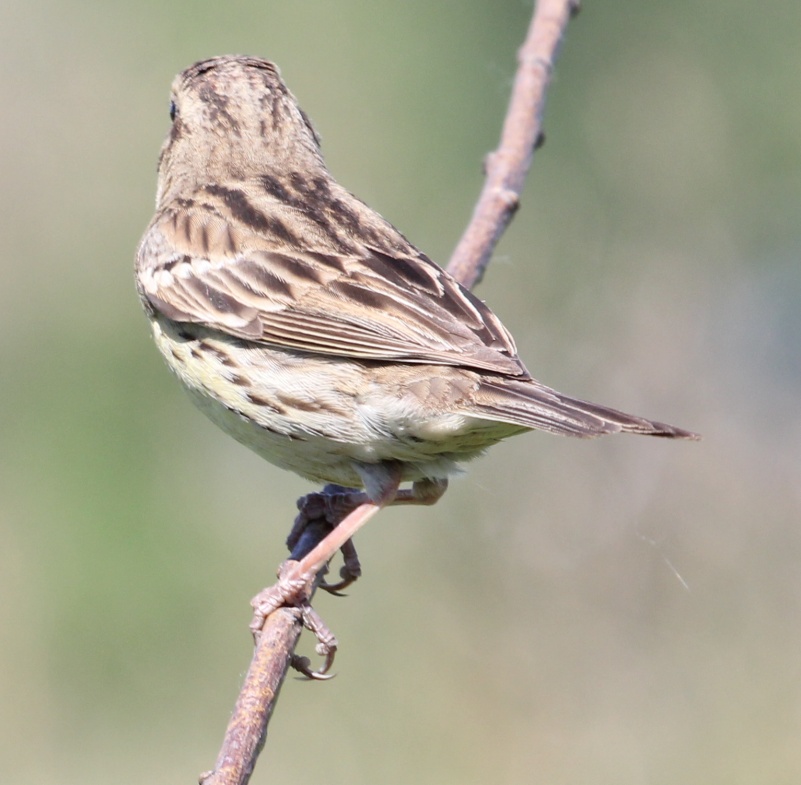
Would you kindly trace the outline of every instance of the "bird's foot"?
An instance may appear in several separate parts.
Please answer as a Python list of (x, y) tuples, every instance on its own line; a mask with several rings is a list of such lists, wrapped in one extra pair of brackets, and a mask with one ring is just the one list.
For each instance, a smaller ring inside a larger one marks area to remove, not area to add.
[(250, 627), (255, 639), (260, 634), (267, 617), (281, 607), (293, 607), (299, 610), (304, 627), (313, 633), (317, 640), (316, 652), (325, 659), (322, 666), (319, 670), (312, 670), (308, 658), (293, 656), (291, 665), (310, 679), (321, 679), (330, 678), (329, 672), (334, 660), (337, 647), (337, 639), (316, 611), (310, 606), (309, 599), (315, 574), (300, 571), (298, 561), (288, 560), (281, 565), (276, 583), (257, 594), (251, 601), (254, 612)]
[(287, 560), (280, 567), (276, 583), (260, 592), (250, 601), (255, 613), (249, 627), (255, 637), (260, 633), (266, 618), (277, 609), (283, 607), (296, 607), (301, 608), (308, 601), (311, 594), (311, 588), (315, 575), (301, 572), (297, 561)]

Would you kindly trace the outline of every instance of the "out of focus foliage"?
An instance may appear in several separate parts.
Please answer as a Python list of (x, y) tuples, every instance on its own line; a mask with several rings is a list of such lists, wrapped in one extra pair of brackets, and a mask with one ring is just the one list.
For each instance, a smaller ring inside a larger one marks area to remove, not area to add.
[[(400, 783), (658, 783), (771, 785), (801, 781), (801, 481), (801, 219), (800, 4), (781, 0), (762, 12), (751, 3), (588, 2), (568, 33), (546, 108), (547, 145), (537, 154), (522, 206), (479, 291), (512, 328), (531, 371), (559, 389), (704, 432), (700, 445), (620, 437), (585, 444), (534, 433), (494, 449), (432, 510), (390, 510), (358, 538), (366, 574), (347, 600), (320, 598), (318, 607), (341, 638), (340, 677), (327, 685), (287, 683), (255, 782)], [(154, 350), (132, 286), (132, 255), (152, 209), (158, 148), (168, 126), (168, 88), (174, 73), (199, 58), (232, 51), (274, 58), (321, 133), (329, 162), (338, 179), (386, 215), (434, 258), (445, 262), (470, 213), (481, 182), (481, 158), (495, 145), (530, 7), (524, 2), (151, 2), (10, 1), (0, 6), (0, 222), (0, 778), (10, 785), (187, 782), (212, 762), (249, 655), (248, 598), (271, 579), (303, 483), (265, 464), (216, 431), (184, 398)]]

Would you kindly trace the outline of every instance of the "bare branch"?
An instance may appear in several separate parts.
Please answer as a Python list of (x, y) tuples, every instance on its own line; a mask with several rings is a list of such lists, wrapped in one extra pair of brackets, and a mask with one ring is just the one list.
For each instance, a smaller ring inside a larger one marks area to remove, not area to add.
[(300, 611), (295, 608), (281, 608), (270, 615), (261, 633), (250, 665), (225, 734), (224, 740), (213, 771), (203, 774), (199, 779), (200, 785), (247, 785), (266, 738), (267, 725), (275, 705), (301, 631)]
[[(224, 737), (223, 743), (213, 770), (203, 773), (199, 779), (200, 785), (247, 785), (266, 739), (268, 724), (278, 698), (279, 692), (294, 657), (294, 651), (303, 627), (301, 609), (288, 607), (278, 609), (269, 615), (256, 639), (255, 651), (246, 675)], [(299, 538), (294, 541), (290, 559), (299, 559), (313, 548), (332, 529), (323, 516), (311, 519)]]
[[(469, 289), (481, 279), (497, 242), (514, 215), (537, 141), (542, 138), (541, 125), (545, 97), (558, 47), (568, 21), (578, 8), (577, 0), (538, 0), (525, 42), (518, 53), (518, 68), (498, 150), (489, 155), (486, 162), (486, 181), (470, 222), (449, 263), (448, 271)], [(238, 699), (214, 770), (201, 776), (200, 785), (247, 785), (266, 737), (267, 727), (302, 628), (299, 609), (283, 607), (269, 615), (259, 636), (253, 658)], [(299, 558), (296, 547), (291, 558)]]
[(447, 270), (468, 289), (481, 280), (497, 243), (518, 208), (520, 196), (535, 148), (542, 139), (542, 120), (546, 93), (560, 42), (568, 21), (576, 13), (578, 6), (574, 0), (538, 0), (526, 39), (518, 54), (518, 68), (498, 148), (485, 161), (486, 180), (472, 217), (450, 260)]

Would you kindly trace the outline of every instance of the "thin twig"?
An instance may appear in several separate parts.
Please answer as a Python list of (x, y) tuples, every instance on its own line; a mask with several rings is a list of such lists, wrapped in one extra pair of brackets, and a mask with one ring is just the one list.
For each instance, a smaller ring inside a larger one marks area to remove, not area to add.
[(289, 666), (292, 652), (296, 645), (302, 629), (299, 610), (295, 608), (281, 608), (271, 614), (262, 631), (225, 734), (224, 740), (213, 771), (202, 774), (199, 779), (200, 785), (245, 785), (249, 780), (257, 759), (266, 739), (267, 726)]
[(542, 139), (542, 122), (546, 93), (559, 45), (568, 21), (578, 11), (578, 4), (569, 0), (538, 0), (526, 39), (518, 54), (518, 67), (498, 149), (485, 158), (486, 180), (469, 225), (457, 245), (447, 269), (464, 286), (471, 288), (481, 280), (497, 243), (518, 208), (520, 196), (535, 148)]
[[(199, 785), (247, 785), (266, 739), (267, 727), (291, 662), (303, 626), (300, 609), (284, 607), (274, 611), (266, 620), (256, 641), (255, 650), (231, 717), (213, 770), (200, 774)], [(298, 540), (294, 544), (289, 558), (299, 560), (330, 532), (330, 524), (322, 517), (309, 522)]]
[[(471, 220), (450, 261), (448, 271), (465, 286), (472, 288), (482, 277), (495, 246), (515, 212), (537, 140), (541, 138), (541, 123), (546, 91), (561, 38), (569, 20), (578, 8), (577, 0), (538, 0), (525, 42), (518, 53), (518, 68), (499, 146), (486, 160), (486, 181)], [(201, 785), (247, 785), (266, 738), (267, 727), (302, 628), (298, 608), (281, 608), (268, 616), (261, 632), (214, 769), (200, 777)]]

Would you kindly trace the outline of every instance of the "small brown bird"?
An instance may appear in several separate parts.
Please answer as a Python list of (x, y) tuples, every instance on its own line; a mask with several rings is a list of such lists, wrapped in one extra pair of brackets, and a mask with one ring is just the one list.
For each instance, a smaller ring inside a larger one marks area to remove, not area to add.
[[(226, 56), (195, 63), (173, 82), (170, 110), (173, 125), (161, 151), (155, 214), (139, 246), (136, 261), (137, 286), (160, 350), (197, 405), (219, 426), (272, 463), (316, 482), (366, 489), (367, 500), (335, 539), (344, 540), (381, 506), (397, 501), (432, 503), (444, 492), (448, 476), (502, 438), (533, 429), (582, 438), (620, 432), (675, 438), (698, 438), (685, 430), (563, 395), (533, 379), (518, 356), (513, 338), (490, 309), (410, 243), (398, 230), (334, 181), (323, 160), (317, 134), (272, 63), (252, 57)], [(337, 548), (333, 540), (303, 567), (319, 567)], [(397, 491), (403, 481), (413, 481), (412, 490)]]

